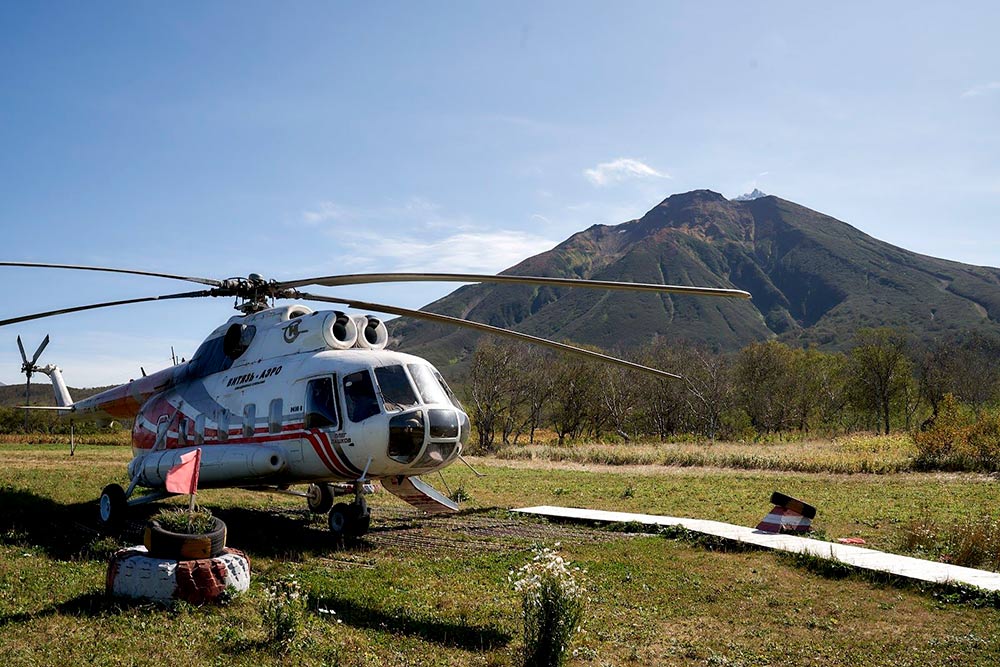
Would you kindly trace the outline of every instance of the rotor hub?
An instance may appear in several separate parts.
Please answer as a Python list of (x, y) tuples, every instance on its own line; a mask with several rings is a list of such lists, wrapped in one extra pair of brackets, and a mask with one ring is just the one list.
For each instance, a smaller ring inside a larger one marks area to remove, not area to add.
[(285, 288), (279, 288), (275, 280), (266, 280), (260, 273), (250, 273), (246, 278), (238, 277), (229, 278), (221, 282), (220, 286), (213, 291), (215, 296), (234, 296), (236, 300), (235, 308), (241, 312), (248, 315), (272, 307), (275, 299), (284, 298), (295, 298), (299, 295), (296, 290)]

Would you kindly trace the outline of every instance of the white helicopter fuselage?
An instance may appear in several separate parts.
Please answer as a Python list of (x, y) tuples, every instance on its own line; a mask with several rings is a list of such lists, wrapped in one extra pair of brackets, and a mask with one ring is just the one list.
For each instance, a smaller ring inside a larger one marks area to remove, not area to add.
[(160, 489), (182, 453), (201, 447), (200, 487), (285, 486), (299, 483), (340, 482), (413, 476), (438, 470), (454, 462), (471, 433), (468, 417), (436, 369), (420, 357), (382, 349), (388, 340), (384, 324), (372, 317), (347, 316), (337, 311), (313, 311), (299, 304), (232, 318), (207, 338), (191, 360), (73, 404), (74, 414), (111, 418), (134, 417), (129, 475), (139, 486)]
[[(201, 486), (262, 488), (305, 496), (313, 513), (329, 512), (329, 525), (333, 535), (358, 537), (369, 529), (370, 516), (364, 497), (375, 478), (389, 491), (428, 513), (456, 512), (459, 505), (419, 479), (419, 474), (437, 471), (459, 458), (471, 434), (470, 420), (439, 373), (422, 358), (384, 350), (389, 338), (385, 325), (373, 316), (349, 316), (339, 311), (313, 311), (306, 306), (267, 307), (278, 299), (300, 299), (415, 318), (500, 336), (674, 380), (681, 376), (591, 350), (479, 322), (432, 312), (300, 291), (305, 286), (337, 287), (388, 282), (474, 282), (746, 298), (751, 294), (737, 289), (536, 276), (441, 273), (379, 273), (323, 276), (284, 281), (268, 280), (256, 273), (224, 280), (112, 267), (2, 261), (0, 266), (106, 272), (157, 277), (200, 284), (199, 290), (87, 304), (0, 320), (0, 326), (87, 310), (160, 300), (231, 297), (243, 315), (234, 317), (206, 338), (191, 360), (71, 404), (57, 366), (35, 367), (43, 343), (30, 362), (19, 341), (25, 374), (38, 370), (52, 376), (58, 409), (71, 418), (134, 419), (129, 488), (110, 483), (100, 495), (100, 520), (106, 528), (120, 527), (128, 506), (154, 501), (177, 492), (192, 493), (191, 487), (167, 482), (168, 473), (178, 465), (182, 454), (196, 448), (200, 453)], [(346, 491), (353, 492), (354, 502), (333, 504), (333, 497)], [(295, 483), (309, 483), (309, 490), (301, 495), (287, 488)], [(138, 485), (154, 491), (139, 498), (130, 497)]]

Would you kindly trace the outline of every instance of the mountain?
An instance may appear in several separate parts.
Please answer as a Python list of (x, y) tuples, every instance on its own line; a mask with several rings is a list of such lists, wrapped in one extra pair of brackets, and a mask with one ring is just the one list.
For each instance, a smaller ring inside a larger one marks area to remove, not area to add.
[(754, 188), (752, 192), (737, 196), (731, 201), (749, 201), (760, 198), (768, 196), (767, 194), (763, 192), (756, 188)]
[[(534, 335), (594, 345), (608, 350), (635, 348), (658, 336), (701, 342), (720, 349), (735, 350), (753, 341), (777, 338), (788, 343), (834, 349), (847, 347), (859, 326), (902, 326), (923, 339), (955, 330), (983, 328), (1000, 332), (1000, 271), (925, 256), (882, 242), (839, 220), (771, 195), (733, 202), (712, 191), (701, 190), (670, 196), (639, 219), (616, 225), (596, 225), (574, 235), (547, 252), (526, 259), (502, 273), (740, 288), (753, 293), (752, 301), (678, 295), (659, 295), (543, 287), (480, 285), (463, 286), (425, 309), (514, 329)], [(444, 366), (463, 362), (476, 345), (476, 333), (401, 317), (390, 324), (394, 345)]]

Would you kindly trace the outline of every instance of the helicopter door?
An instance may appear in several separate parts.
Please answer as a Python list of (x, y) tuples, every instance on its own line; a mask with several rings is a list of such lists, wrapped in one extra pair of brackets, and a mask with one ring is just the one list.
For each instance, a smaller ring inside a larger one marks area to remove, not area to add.
[(366, 369), (345, 376), (343, 380), (347, 413), (352, 422), (359, 423), (381, 412), (370, 373)]
[(336, 384), (334, 377), (328, 376), (308, 380), (306, 387), (305, 414), (304, 425), (306, 429), (324, 428), (339, 429), (340, 421), (337, 405)]

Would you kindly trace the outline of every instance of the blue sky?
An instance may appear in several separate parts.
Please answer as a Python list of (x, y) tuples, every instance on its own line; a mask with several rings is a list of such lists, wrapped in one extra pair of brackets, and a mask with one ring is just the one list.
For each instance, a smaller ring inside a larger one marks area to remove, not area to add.
[[(977, 264), (1000, 265), (1000, 48), (995, 37), (1000, 11), (994, 2), (918, 8), (912, 3), (609, 3), (48, 3), (0, 5), (0, 221), (4, 234), (3, 259), (108, 265), (219, 277), (259, 272), (277, 278), (379, 270), (498, 271), (594, 223), (615, 224), (638, 216), (672, 193), (707, 187), (732, 197), (756, 187), (847, 221), (874, 236), (916, 251)], [(60, 364), (71, 386), (113, 383), (168, 364), (171, 344), (184, 356), (231, 313), (228, 300), (147, 304), (7, 327), (0, 337), (0, 382), (20, 382), (15, 334), (33, 348), (46, 332), (54, 339), (42, 360)], [(2, 316), (96, 301), (188, 290), (181, 282), (1, 268), (6, 286)], [(448, 286), (404, 286), (343, 289), (336, 293), (418, 307), (451, 290)]]

